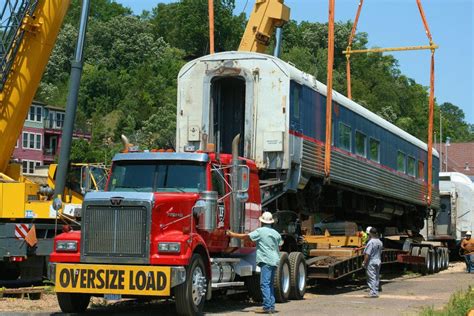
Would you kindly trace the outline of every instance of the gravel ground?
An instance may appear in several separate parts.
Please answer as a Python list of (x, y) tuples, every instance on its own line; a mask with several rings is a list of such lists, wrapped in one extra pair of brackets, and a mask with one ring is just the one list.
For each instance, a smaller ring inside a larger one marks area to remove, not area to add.
[[(366, 287), (363, 280), (347, 280), (343, 282), (322, 284), (309, 288), (303, 301), (293, 301), (283, 304), (276, 304), (280, 315), (296, 314), (301, 315), (381, 315), (385, 316), (398, 315), (416, 315), (423, 307), (430, 306), (440, 308), (447, 303), (451, 294), (458, 290), (466, 289), (469, 285), (474, 286), (474, 275), (470, 275), (464, 272), (465, 264), (458, 262), (451, 265), (449, 269), (433, 275), (423, 276), (408, 274), (402, 276), (391, 274), (382, 274), (383, 291), (379, 299), (368, 299), (364, 298)], [(93, 299), (86, 315), (141, 315), (145, 314), (174, 315), (174, 306), (172, 301), (137, 302), (132, 300), (116, 302), (107, 304), (101, 299)], [(5, 315), (61, 315), (55, 294), (45, 294), (41, 300), (34, 301), (26, 299), (0, 298), (0, 314)], [(207, 303), (205, 309), (207, 314), (232, 315), (249, 315), (258, 306), (245, 299), (245, 295), (240, 294), (232, 296), (218, 297)]]

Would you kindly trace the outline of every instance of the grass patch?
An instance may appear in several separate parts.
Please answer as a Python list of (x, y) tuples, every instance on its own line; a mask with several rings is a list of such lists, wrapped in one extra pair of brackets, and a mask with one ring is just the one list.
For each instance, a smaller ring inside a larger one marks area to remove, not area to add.
[(432, 307), (428, 307), (424, 309), (420, 314), (420, 316), (454, 316), (467, 315), (468, 311), (474, 308), (474, 289), (470, 286), (467, 291), (460, 291), (453, 294), (450, 299), (447, 305), (441, 310), (436, 310)]

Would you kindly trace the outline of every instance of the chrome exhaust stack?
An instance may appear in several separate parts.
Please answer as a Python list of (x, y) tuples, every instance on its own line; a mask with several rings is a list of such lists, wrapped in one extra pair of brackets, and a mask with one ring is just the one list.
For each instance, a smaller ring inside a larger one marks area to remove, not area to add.
[[(239, 175), (238, 170), (239, 166), (238, 149), (239, 149), (240, 133), (233, 138), (232, 144), (232, 160), (231, 183), (232, 187), (231, 210), (231, 218), (230, 227), (233, 232), (239, 233), (243, 233), (244, 229), (243, 225), (241, 225), (243, 221), (243, 209), (241, 201), (238, 198), (238, 194), (237, 189), (239, 185)], [(242, 245), (241, 240), (236, 238), (231, 238), (229, 247), (241, 247)]]

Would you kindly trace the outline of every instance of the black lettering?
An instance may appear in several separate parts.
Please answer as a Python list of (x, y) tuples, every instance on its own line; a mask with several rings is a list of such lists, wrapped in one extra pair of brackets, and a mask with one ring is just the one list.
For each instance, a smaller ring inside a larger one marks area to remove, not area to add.
[(164, 272), (158, 271), (156, 277), (157, 280), (156, 285), (156, 290), (159, 291), (163, 290), (166, 288), (167, 284), (167, 280), (166, 275)]
[(110, 270), (106, 270), (106, 275), (105, 288), (108, 289), (109, 289), (109, 285), (110, 283), (109, 281), (110, 277), (109, 279), (110, 274)]
[(146, 274), (142, 271), (138, 271), (136, 275), (135, 281), (137, 289), (139, 290), (143, 290), (145, 288), (146, 282)]
[(155, 290), (156, 285), (155, 281), (155, 277), (153, 273), (154, 272), (148, 272), (148, 276), (146, 290)]
[(61, 286), (61, 287), (65, 288), (68, 287), (71, 278), (70, 277), (69, 271), (68, 269), (64, 269), (60, 271), (59, 278), (59, 282)]
[(124, 289), (124, 277), (125, 271), (122, 271), (122, 270), (118, 272), (118, 289)]
[(76, 288), (77, 286), (79, 275), (80, 274), (76, 273), (77, 270), (72, 269), (68, 270), (70, 271), (70, 275), (72, 283), (72, 287)]
[(95, 288), (95, 271), (92, 269), (88, 269), (87, 272), (87, 288)]
[(86, 288), (87, 274), (86, 276), (87, 270), (85, 269), (81, 269), (80, 272), (80, 288)]
[(130, 286), (130, 290), (134, 290), (136, 289), (134, 283), (133, 275), (133, 271), (131, 271), (133, 270), (129, 271), (129, 278)]
[(99, 289), (103, 289), (104, 287), (104, 280), (103, 278), (104, 270), (100, 269), (99, 271), (98, 269), (96, 276), (99, 283), (97, 284), (96, 288)]
[(117, 270), (111, 270), (110, 272), (112, 276), (111, 283), (110, 281), (109, 289), (117, 289), (116, 280), (117, 282)]

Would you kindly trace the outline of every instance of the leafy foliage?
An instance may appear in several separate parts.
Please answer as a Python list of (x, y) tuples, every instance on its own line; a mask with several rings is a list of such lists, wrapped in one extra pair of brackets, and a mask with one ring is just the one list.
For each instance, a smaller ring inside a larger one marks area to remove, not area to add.
[[(151, 12), (145, 12), (140, 16), (134, 16), (128, 8), (110, 0), (93, 0), (91, 4), (91, 10), (86, 44), (85, 63), (81, 84), (76, 127), (92, 132), (92, 141), (74, 140), (71, 157), (75, 161), (108, 162), (121, 147), (120, 134), (126, 134), (131, 142), (144, 148), (174, 147), (178, 72), (186, 61), (207, 54), (209, 42), (207, 0), (184, 0), (168, 4), (159, 3)], [(392, 55), (368, 54), (353, 56), (351, 60), (352, 92), (355, 101), (421, 139), (426, 140), (428, 109), (428, 89), (401, 73), (396, 59)], [(315, 76), (320, 82), (326, 82), (327, 47), (327, 24), (291, 21), (284, 28), (282, 59), (293, 63), (300, 69)], [(74, 0), (55, 47), (36, 97), (40, 101), (59, 106), (66, 104), (70, 64), (75, 48), (81, 1)], [(216, 51), (236, 50), (244, 30), (246, 19), (245, 14), (234, 16), (235, 0), (215, 0), (215, 41)], [(444, 129), (442, 135), (449, 136), (454, 141), (474, 141), (473, 126), (465, 123), (463, 111), (449, 102), (436, 107), (435, 120), (439, 120), (439, 114), (441, 110)], [(336, 22), (335, 42), (334, 89), (346, 94), (346, 58), (341, 52), (346, 48), (352, 22)], [(353, 49), (366, 48), (368, 41), (368, 33), (357, 33), (353, 43)]]

